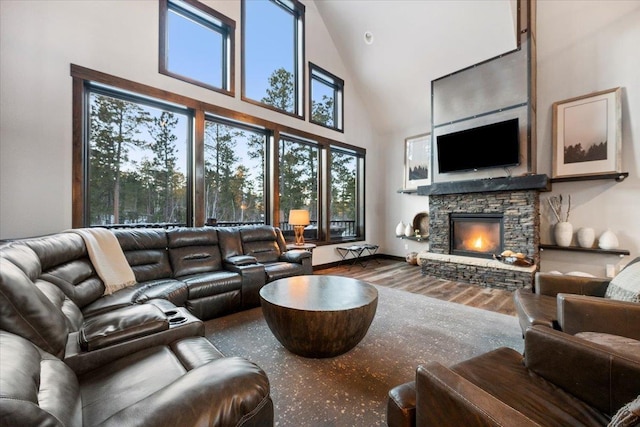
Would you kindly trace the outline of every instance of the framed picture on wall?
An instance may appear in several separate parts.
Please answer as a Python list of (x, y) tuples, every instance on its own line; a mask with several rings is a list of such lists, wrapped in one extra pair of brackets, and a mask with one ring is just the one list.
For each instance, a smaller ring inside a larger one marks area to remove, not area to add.
[(611, 89), (553, 103), (553, 167), (552, 178), (583, 176), (621, 172), (621, 87)]
[(415, 190), (419, 186), (430, 185), (432, 177), (431, 158), (431, 134), (427, 133), (411, 137), (405, 139), (404, 176), (403, 190)]

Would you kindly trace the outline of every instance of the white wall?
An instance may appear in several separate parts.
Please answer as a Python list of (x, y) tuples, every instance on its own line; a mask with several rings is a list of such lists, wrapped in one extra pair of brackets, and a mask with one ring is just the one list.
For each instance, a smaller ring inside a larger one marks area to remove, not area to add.
[[(582, 227), (594, 228), (597, 237), (608, 228), (617, 235), (621, 248), (630, 250), (631, 257), (620, 258), (615, 256), (556, 251), (544, 251), (541, 256), (542, 271), (558, 270), (564, 272), (579, 270), (603, 276), (606, 264), (623, 265), (640, 255), (640, 58), (637, 51), (640, 44), (640, 3), (636, 1), (538, 1), (538, 166), (541, 173), (551, 174), (552, 142), (552, 104), (557, 101), (622, 86), (622, 170), (630, 173), (629, 178), (619, 184), (614, 181), (585, 181), (553, 184), (553, 194), (571, 195), (572, 201), (570, 220), (575, 229)], [(542, 212), (542, 242), (552, 243), (549, 212), (545, 208)], [(543, 207), (549, 194), (542, 194)]]
[[(375, 188), (381, 158), (374, 148), (370, 123), (354, 86), (313, 3), (306, 1), (306, 59), (345, 79), (345, 130), (343, 134), (253, 105), (240, 101), (240, 47), (241, 25), (239, 1), (203, 1), (236, 21), (236, 94), (234, 98), (198, 87), (158, 73), (158, 1), (110, 1), (4, 1), (0, 3), (0, 208), (0, 238), (16, 238), (57, 232), (71, 227), (72, 149), (72, 80), (70, 76), (70, 64), (75, 64), (249, 114), (368, 149), (367, 160), (367, 188)], [(367, 236), (371, 242), (377, 239), (376, 232), (379, 228), (376, 208), (383, 194), (371, 190), (367, 195)], [(314, 264), (336, 260), (335, 247), (317, 248), (314, 257)]]
[[(587, 181), (553, 184), (553, 192), (542, 194), (543, 203), (552, 194), (572, 195), (571, 221), (576, 229), (580, 227), (593, 227), (598, 235), (609, 228), (617, 235), (621, 248), (630, 250), (632, 256), (623, 258), (613, 255), (588, 254), (572, 252), (548, 251), (541, 254), (541, 271), (559, 270), (563, 272), (582, 271), (604, 276), (606, 263), (619, 267), (640, 255), (640, 99), (640, 56), (637, 51), (640, 44), (640, 2), (634, 1), (555, 0), (537, 2), (537, 84), (538, 173), (551, 174), (552, 131), (551, 122), (552, 112), (551, 107), (554, 102), (619, 86), (623, 88), (622, 168), (631, 174), (624, 182), (604, 181)], [(388, 199), (386, 212), (384, 247), (387, 253), (403, 257), (406, 252), (423, 249), (421, 244), (394, 238), (395, 224), (401, 219), (406, 221), (416, 213), (428, 208), (428, 197), (396, 194), (396, 190), (402, 187), (403, 137), (429, 131), (429, 119), (425, 118), (424, 124), (380, 138), (386, 146), (387, 170), (398, 170), (387, 182), (386, 194)], [(545, 208), (541, 213), (543, 243), (552, 243), (548, 212)]]

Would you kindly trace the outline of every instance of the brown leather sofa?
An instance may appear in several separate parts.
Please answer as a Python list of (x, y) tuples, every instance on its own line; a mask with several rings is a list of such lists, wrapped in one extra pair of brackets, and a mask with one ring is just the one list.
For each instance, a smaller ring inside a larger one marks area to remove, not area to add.
[[(72, 275), (81, 288), (92, 288), (96, 283), (87, 270), (85, 261), (74, 260), (60, 264), (54, 270), (46, 268), (55, 258), (46, 256), (41, 259), (29, 246), (19, 243), (0, 248), (0, 419), (2, 425), (132, 425), (157, 426), (194, 425), (273, 425), (273, 411), (267, 376), (258, 366), (244, 359), (223, 357), (203, 335), (203, 323), (185, 309), (163, 299), (150, 299), (147, 304), (124, 306), (85, 317), (78, 306), (54, 282), (73, 284)], [(83, 270), (89, 277), (80, 281)]]
[(260, 305), (259, 290), (266, 283), (277, 278), (303, 274), (312, 274), (311, 254), (302, 250), (286, 251), (286, 244), (279, 229), (269, 226), (222, 228), (213, 227), (162, 229), (123, 229), (113, 230), (136, 277), (137, 284), (104, 296), (105, 289), (90, 260), (83, 240), (78, 234), (63, 233), (11, 242), (11, 246), (23, 245), (32, 249), (40, 260), (43, 279), (55, 284), (78, 306), (84, 316), (91, 316), (127, 306), (141, 304), (153, 299), (164, 299), (177, 306), (183, 306), (200, 319), (206, 320)]
[[(239, 358), (226, 358), (205, 338), (202, 320), (259, 305), (259, 290), (272, 276), (266, 273), (273, 258), (263, 257), (264, 265), (253, 256), (245, 255), (239, 229), (227, 230), (206, 227), (202, 228), (114, 230), (138, 283), (108, 295), (89, 258), (85, 244), (79, 234), (67, 233), (15, 241), (0, 246), (0, 330), (2, 342), (0, 412), (2, 425), (129, 425), (135, 418), (137, 425), (160, 426), (166, 425), (267, 426), (273, 424), (273, 410), (267, 375), (255, 364)], [(290, 275), (312, 273), (310, 254), (304, 250), (278, 256), (278, 263), (295, 265), (281, 267)], [(271, 227), (258, 227), (251, 242), (256, 253), (265, 254), (258, 247), (284, 247), (284, 239)], [(222, 241), (237, 249), (237, 253), (222, 252)]]
[[(560, 275), (536, 272), (533, 290), (519, 289), (514, 294), (514, 302), (520, 325), (523, 332), (533, 325), (542, 325), (572, 334), (584, 331), (600, 332), (640, 339), (640, 303), (605, 298), (611, 279)], [(640, 261), (640, 257), (628, 263), (627, 268)], [(625, 274), (624, 269), (617, 279)]]
[(542, 326), (535, 326), (526, 330), (524, 356), (511, 348), (500, 348), (449, 367), (436, 362), (417, 368), (416, 381), (398, 386), (389, 392), (387, 422), (390, 427), (412, 426), (606, 426), (617, 411), (636, 398), (640, 390), (640, 353), (623, 352)]
[(269, 382), (263, 371), (251, 362), (237, 357), (225, 358), (205, 339), (200, 337), (185, 338), (163, 345), (155, 345), (105, 363), (83, 374), (79, 374), (67, 366), (63, 361), (38, 347), (23, 337), (0, 330), (0, 377), (2, 381), (2, 392), (0, 396), (0, 424), (4, 426), (124, 426), (131, 425), (155, 427), (170, 426), (273, 426), (273, 407), (269, 395)]

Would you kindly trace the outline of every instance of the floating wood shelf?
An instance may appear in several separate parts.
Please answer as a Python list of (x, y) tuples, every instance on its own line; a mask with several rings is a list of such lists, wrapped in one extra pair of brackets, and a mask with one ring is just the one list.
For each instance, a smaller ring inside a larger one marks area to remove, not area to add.
[(621, 182), (630, 175), (628, 172), (621, 172), (619, 173), (612, 173), (592, 175), (553, 178), (550, 180), (552, 183), (563, 182), (579, 181), (592, 180), (607, 180), (612, 179), (617, 182)]
[(417, 189), (410, 189), (406, 190), (404, 189), (401, 189), (397, 190), (397, 193), (404, 194), (415, 194), (417, 193)]
[(574, 246), (563, 247), (561, 246), (546, 244), (540, 244), (539, 247), (542, 250), (548, 249), (549, 250), (556, 250), (569, 251), (582, 252), (602, 254), (609, 254), (623, 256), (630, 255), (630, 251), (622, 249), (607, 250), (598, 248), (586, 248)]
[(400, 236), (396, 236), (397, 238), (410, 240), (420, 242), (426, 242), (428, 241), (428, 237), (421, 237), (409, 236), (409, 237), (402, 235), (398, 235)]

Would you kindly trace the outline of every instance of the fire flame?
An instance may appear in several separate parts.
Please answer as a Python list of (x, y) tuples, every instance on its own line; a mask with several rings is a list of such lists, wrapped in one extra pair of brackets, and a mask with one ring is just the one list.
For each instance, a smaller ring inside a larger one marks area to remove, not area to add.
[(475, 240), (474, 245), (475, 248), (480, 250), (484, 248), (482, 237), (479, 237)]

